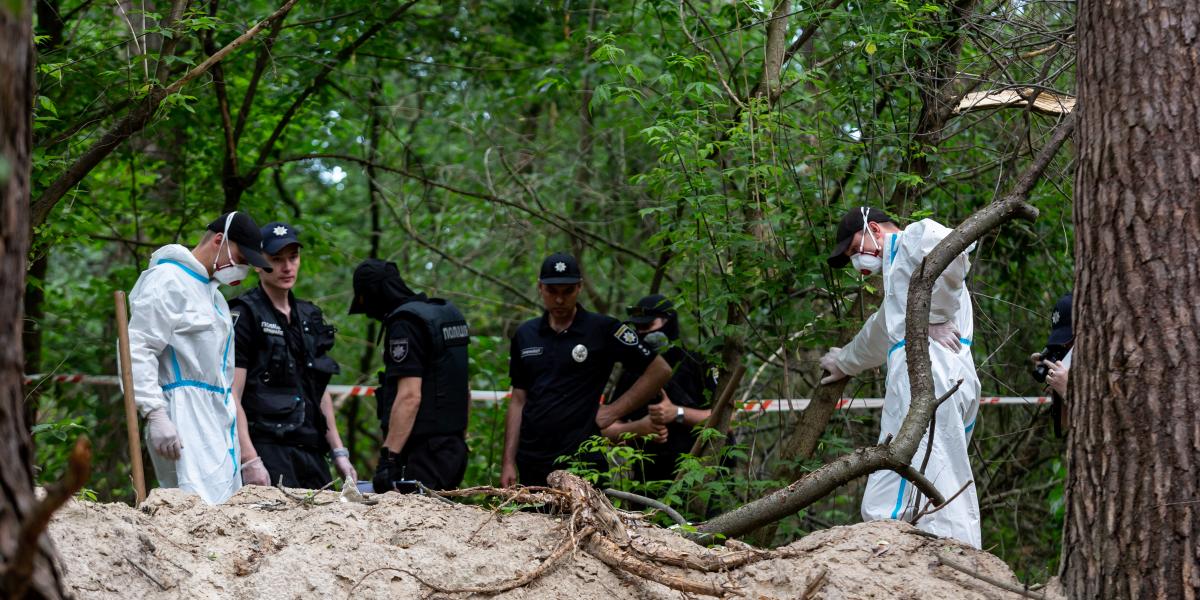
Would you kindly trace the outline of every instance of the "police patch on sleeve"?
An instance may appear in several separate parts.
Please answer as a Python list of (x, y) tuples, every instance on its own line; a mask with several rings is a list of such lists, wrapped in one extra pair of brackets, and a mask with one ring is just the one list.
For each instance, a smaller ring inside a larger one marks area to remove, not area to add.
[(638, 335), (634, 330), (627, 325), (622, 324), (620, 328), (615, 332), (614, 336), (622, 343), (629, 346), (637, 346), (639, 343)]
[(409, 349), (409, 338), (391, 339), (389, 349), (391, 358), (395, 362), (399, 363), (404, 361), (408, 355)]

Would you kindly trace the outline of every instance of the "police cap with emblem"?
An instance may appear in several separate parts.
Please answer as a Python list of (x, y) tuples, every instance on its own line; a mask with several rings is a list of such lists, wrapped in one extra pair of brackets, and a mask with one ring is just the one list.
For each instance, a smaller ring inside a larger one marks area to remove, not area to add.
[(539, 282), (546, 285), (573, 284), (579, 283), (582, 279), (581, 271), (576, 260), (572, 255), (565, 253), (554, 253), (547, 257), (542, 264), (539, 276)]
[(1072, 341), (1073, 337), (1073, 332), (1071, 319), (1072, 303), (1072, 294), (1068, 293), (1058, 300), (1051, 316), (1051, 329), (1047, 345), (1057, 345), (1064, 346)]
[(261, 232), (263, 241), (262, 246), (262, 250), (268, 254), (273, 255), (289, 245), (293, 244), (302, 247), (294, 227), (287, 223), (281, 222), (272, 222), (262, 227)]

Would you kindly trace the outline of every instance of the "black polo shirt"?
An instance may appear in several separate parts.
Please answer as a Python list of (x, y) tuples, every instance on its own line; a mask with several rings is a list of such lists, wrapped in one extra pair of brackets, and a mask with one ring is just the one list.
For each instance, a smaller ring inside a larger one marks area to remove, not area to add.
[(548, 314), (522, 323), (511, 341), (509, 371), (513, 388), (526, 390), (526, 402), (523, 410), (517, 458), (519, 462), (549, 463), (559, 456), (572, 454), (583, 440), (599, 433), (595, 420), (602, 394), (615, 363), (621, 362), (628, 371), (643, 372), (657, 355), (640, 342), (635, 330), (612, 317), (588, 312), (578, 306), (575, 318), (566, 330), (558, 334), (550, 327)]

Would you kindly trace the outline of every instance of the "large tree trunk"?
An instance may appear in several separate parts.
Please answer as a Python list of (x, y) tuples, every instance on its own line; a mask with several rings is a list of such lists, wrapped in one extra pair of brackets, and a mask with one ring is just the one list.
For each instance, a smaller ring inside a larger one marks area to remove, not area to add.
[[(23, 405), (22, 380), (23, 362), (22, 349), (23, 293), (30, 232), (29, 221), (33, 85), (32, 9), (28, 0), (0, 2), (0, 597), (58, 598), (63, 596), (61, 581), (52, 561), (52, 549), (45, 543), (35, 549), (24, 546), (19, 539), (23, 525), (36, 508), (33, 492), (30, 437)], [(18, 558), (18, 554), (37, 553), (31, 564)]]
[(1200, 284), (1200, 214), (1195, 193), (1200, 184), (1200, 66), (1196, 59), (1196, 32), (1200, 30), (1200, 12), (1190, 0), (1083, 2), (1079, 4), (1079, 156), (1074, 205), (1076, 239), (1075, 348), (1069, 393), (1067, 512), (1064, 535), (1063, 580), (1071, 598), (1200, 598), (1200, 404), (1200, 313), (1193, 293)]

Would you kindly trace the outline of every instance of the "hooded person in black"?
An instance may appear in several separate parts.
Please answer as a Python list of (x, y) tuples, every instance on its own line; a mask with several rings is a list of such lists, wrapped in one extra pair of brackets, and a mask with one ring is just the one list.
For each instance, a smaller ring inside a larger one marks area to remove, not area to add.
[(431, 489), (454, 489), (461, 481), (467, 465), (467, 448), (464, 438), (469, 408), (468, 355), (469, 331), (461, 312), (450, 302), (416, 293), (403, 282), (396, 264), (369, 258), (356, 268), (353, 280), (355, 296), (349, 313), (366, 315), (383, 323), (385, 332), (383, 357), (385, 366), (376, 392), (377, 410), (383, 435), (383, 446), (373, 482), (376, 492), (416, 490), (417, 482)]

